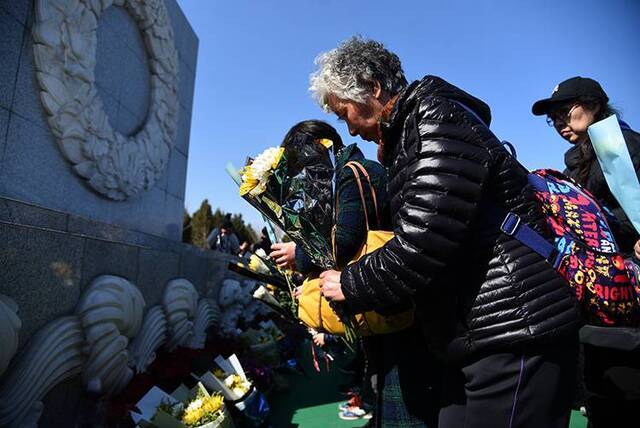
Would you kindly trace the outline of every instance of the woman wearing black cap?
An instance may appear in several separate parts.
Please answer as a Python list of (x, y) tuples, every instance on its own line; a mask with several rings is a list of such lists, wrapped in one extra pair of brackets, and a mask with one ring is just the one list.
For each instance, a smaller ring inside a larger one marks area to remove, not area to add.
[[(618, 112), (608, 104), (609, 98), (598, 82), (592, 79), (580, 77), (573, 77), (557, 85), (550, 97), (536, 102), (532, 109), (534, 115), (547, 115), (547, 123), (551, 126), (566, 140), (573, 145), (565, 154), (566, 174), (587, 189), (605, 206), (611, 210), (618, 221), (619, 226), (615, 238), (624, 253), (632, 254), (634, 245), (640, 237), (615, 198), (610, 191), (589, 139), (587, 129), (591, 125)], [(624, 121), (619, 122), (635, 169), (640, 178), (640, 134), (634, 131)]]
[[(547, 115), (547, 123), (573, 146), (565, 153), (566, 174), (591, 192), (601, 203), (612, 211), (618, 224), (613, 226), (616, 240), (622, 251), (630, 255), (635, 252), (635, 258), (640, 257), (640, 242), (638, 234), (610, 190), (603, 174), (587, 132), (589, 126), (618, 112), (608, 103), (609, 98), (598, 82), (589, 78), (573, 77), (558, 84), (550, 97), (536, 102), (532, 108), (533, 115)], [(637, 420), (637, 412), (640, 405), (640, 345), (640, 332), (639, 328), (610, 327), (603, 333), (601, 328), (586, 326), (581, 330), (581, 340), (584, 344), (585, 358), (585, 381), (587, 389), (587, 409), (591, 428), (627, 426), (633, 419)], [(640, 134), (634, 131), (624, 122), (618, 119), (633, 164), (640, 180)]]

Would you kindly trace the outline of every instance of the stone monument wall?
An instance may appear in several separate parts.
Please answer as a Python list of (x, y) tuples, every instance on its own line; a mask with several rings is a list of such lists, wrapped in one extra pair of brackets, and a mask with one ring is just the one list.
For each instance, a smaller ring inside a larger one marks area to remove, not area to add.
[(134, 374), (143, 372), (159, 348), (170, 350), (177, 346), (202, 347), (208, 330), (219, 322), (218, 293), (222, 279), (233, 277), (225, 267), (235, 258), (181, 243), (186, 173), (198, 40), (175, 0), (2, 0), (0, 8), (0, 282), (0, 426), (94, 426), (99, 416), (87, 394), (97, 397), (112, 395), (123, 389)]
[[(59, 138), (54, 134), (47, 110), (42, 100), (34, 51), (36, 11), (34, 0), (4, 0), (0, 6), (0, 26), (2, 30), (0, 80), (0, 197), (6, 198), (76, 215), (84, 219), (102, 222), (128, 230), (180, 241), (186, 173), (198, 40), (175, 0), (165, 1), (174, 37), (174, 45), (177, 52), (177, 88), (175, 108), (176, 121), (172, 149), (158, 179), (149, 188), (117, 203), (94, 190), (74, 169), (74, 164), (65, 153)], [(122, 6), (111, 6), (105, 10), (97, 21), (97, 37), (95, 73), (95, 87), (109, 121), (113, 129), (126, 136), (134, 134), (143, 126), (150, 110), (151, 72), (149, 51), (145, 45), (144, 36), (134, 18)]]

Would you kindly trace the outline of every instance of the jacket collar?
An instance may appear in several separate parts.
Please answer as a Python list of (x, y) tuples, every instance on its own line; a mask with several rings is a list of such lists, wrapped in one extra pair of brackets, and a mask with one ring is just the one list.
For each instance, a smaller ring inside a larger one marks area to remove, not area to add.
[[(565, 152), (564, 158), (566, 167), (571, 171), (572, 171), (578, 168), (582, 162), (584, 158), (584, 154), (582, 145), (586, 143), (574, 144), (570, 149)], [(590, 144), (587, 140), (586, 144)]]
[(380, 126), (381, 137), (384, 143), (380, 161), (387, 166), (391, 163), (387, 156), (392, 153), (405, 119), (415, 108), (422, 98), (430, 97), (442, 97), (459, 102), (479, 116), (482, 121), (488, 126), (491, 121), (491, 112), (489, 106), (479, 99), (436, 76), (427, 75), (420, 80), (413, 82), (400, 92), (393, 108), (387, 119), (381, 121)]

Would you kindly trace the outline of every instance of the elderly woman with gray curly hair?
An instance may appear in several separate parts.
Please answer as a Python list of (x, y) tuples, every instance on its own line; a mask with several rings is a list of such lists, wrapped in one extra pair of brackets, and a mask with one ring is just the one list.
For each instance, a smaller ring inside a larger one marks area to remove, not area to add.
[(321, 106), (347, 123), (350, 134), (378, 144), (378, 158), (387, 169), (392, 221), (395, 237), (382, 247), (341, 271), (326, 271), (320, 276), (323, 295), (352, 313), (373, 310), (385, 313), (414, 304), (423, 333), (433, 352), (443, 357), (448, 364), (439, 423), (440, 427), (567, 427), (569, 419), (577, 351), (577, 332), (581, 315), (569, 288), (542, 257), (501, 230), (495, 211), (513, 212), (543, 236), (550, 238), (543, 224), (543, 214), (527, 189), (527, 171), (508, 153), (489, 128), (491, 113), (487, 104), (438, 77), (427, 76), (408, 85), (399, 58), (376, 41), (353, 38), (316, 58), (317, 70), (311, 77), (311, 90)]

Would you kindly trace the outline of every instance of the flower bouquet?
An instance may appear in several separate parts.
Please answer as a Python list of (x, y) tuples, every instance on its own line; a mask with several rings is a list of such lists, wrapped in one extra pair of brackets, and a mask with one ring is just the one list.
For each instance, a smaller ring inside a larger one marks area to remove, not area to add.
[(298, 139), (293, 143), (297, 146), (290, 156), (281, 148), (268, 148), (254, 160), (250, 159), (241, 173), (240, 195), (259, 211), (277, 225), (299, 246), (303, 249), (315, 265), (328, 269), (335, 267), (330, 238), (333, 219), (333, 167), (327, 155), (327, 148), (320, 144), (309, 144), (302, 139)]
[(276, 265), (266, 254), (261, 248), (251, 255), (249, 259), (242, 259), (237, 263), (229, 262), (228, 266), (229, 270), (236, 272), (248, 278), (273, 285), (281, 289), (290, 290), (291, 286), (291, 272), (280, 269)]
[(226, 411), (224, 400), (221, 394), (216, 392), (210, 395), (206, 389), (200, 384), (197, 384), (198, 392), (195, 398), (187, 403), (181, 418), (183, 424), (188, 427), (214, 428), (217, 427), (223, 428), (234, 427), (233, 422)]
[[(333, 207), (333, 178), (334, 168), (326, 152), (331, 142), (327, 140), (321, 140), (316, 144), (309, 144), (308, 137), (300, 136), (290, 145), (293, 149), (286, 153), (283, 149), (269, 148), (254, 160), (249, 160), (241, 175), (240, 195), (263, 214), (276, 224), (303, 250), (313, 264), (323, 269), (336, 269), (335, 255), (332, 249)], [(356, 318), (342, 313), (339, 306), (330, 305), (331, 309), (337, 314), (344, 328), (346, 341), (354, 341), (357, 328)], [(292, 308), (298, 316), (297, 303)]]
[(214, 391), (218, 391), (223, 394), (224, 398), (229, 401), (234, 402), (240, 400), (251, 390), (252, 386), (251, 382), (247, 379), (243, 369), (235, 354), (226, 359), (220, 356), (216, 357), (215, 361), (218, 367), (212, 371), (208, 371), (200, 376), (192, 374), (195, 378), (201, 382), (208, 388)]
[(279, 312), (283, 309), (279, 301), (277, 300), (269, 289), (263, 285), (259, 285), (254, 291), (253, 294), (253, 298), (257, 299), (273, 309)]
[(199, 376), (192, 374), (195, 378), (199, 379), (206, 386), (212, 390), (220, 392), (227, 401), (231, 402), (240, 413), (248, 425), (260, 426), (266, 419), (269, 413), (270, 409), (263, 394), (258, 391), (247, 378), (243, 369), (235, 354), (226, 359), (219, 356), (215, 358), (215, 362), (218, 367)]
[[(253, 298), (259, 301), (267, 306), (279, 315), (286, 321), (295, 325), (299, 323), (297, 316), (297, 309), (295, 309), (295, 304), (290, 300), (294, 300), (290, 292), (279, 290), (273, 292), (263, 285), (259, 285), (253, 292)], [(273, 294), (278, 293), (278, 298)]]
[(203, 384), (199, 383), (191, 390), (187, 389), (183, 384), (170, 395), (155, 386), (136, 404), (141, 413), (131, 411), (131, 416), (138, 427), (145, 428), (149, 427), (166, 428), (233, 428), (234, 424), (225, 407), (223, 396), (219, 393), (209, 394)]

